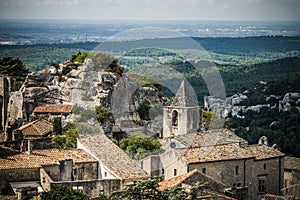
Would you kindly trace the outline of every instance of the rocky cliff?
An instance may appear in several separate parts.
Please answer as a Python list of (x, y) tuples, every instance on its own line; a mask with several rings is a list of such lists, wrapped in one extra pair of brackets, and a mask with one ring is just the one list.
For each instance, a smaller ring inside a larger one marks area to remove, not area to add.
[[(151, 134), (157, 134), (161, 127), (159, 115), (155, 115), (151, 121), (142, 121), (137, 110), (144, 101), (149, 101), (152, 107), (158, 108), (165, 103), (161, 98), (157, 89), (153, 88), (142, 87), (130, 80), (125, 74), (121, 75), (112, 72), (108, 72), (104, 70), (103, 66), (95, 66), (93, 59), (86, 59), (83, 64), (78, 63), (64, 62), (58, 65), (48, 67), (41, 71), (37, 72), (33, 72), (28, 75), (23, 85), (19, 91), (11, 93), (8, 108), (8, 121), (7, 126), (9, 131), (21, 125), (25, 122), (30, 121), (35, 107), (47, 104), (72, 104), (79, 112), (73, 114), (70, 120), (75, 121), (83, 112), (96, 110), (94, 106), (101, 105), (109, 111), (109, 120), (103, 126), (106, 132), (111, 132), (117, 127), (118, 131), (133, 132), (139, 130), (145, 131)], [(96, 122), (92, 119), (86, 119), (92, 123)]]

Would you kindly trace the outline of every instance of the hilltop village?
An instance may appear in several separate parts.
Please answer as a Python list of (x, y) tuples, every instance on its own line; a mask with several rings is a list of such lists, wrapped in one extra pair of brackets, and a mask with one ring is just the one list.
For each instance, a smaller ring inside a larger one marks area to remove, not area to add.
[[(157, 189), (161, 191), (177, 186), (182, 186), (188, 190), (199, 182), (208, 184), (205, 188), (197, 191), (197, 199), (237, 199), (241, 200), (264, 199), (300, 199), (300, 159), (287, 156), (280, 151), (280, 147), (276, 145), (269, 146), (268, 137), (262, 136), (257, 143), (251, 145), (228, 129), (203, 129), (202, 111), (191, 94), (190, 87), (184, 79), (179, 86), (173, 101), (169, 103), (163, 98), (155, 88), (139, 86), (121, 73), (102, 70), (95, 71), (95, 63), (90, 59), (86, 59), (83, 64), (77, 63), (62, 63), (56, 66), (51, 66), (39, 72), (33, 72), (28, 75), (20, 90), (12, 92), (12, 81), (10, 77), (0, 76), (0, 100), (1, 114), (0, 134), (1, 138), (0, 155), (0, 199), (37, 199), (40, 193), (50, 191), (54, 186), (62, 185), (82, 192), (90, 198), (97, 198), (100, 194), (109, 195), (139, 181), (147, 180), (159, 176), (161, 180)], [(127, 154), (119, 148), (118, 143), (121, 139), (138, 131), (158, 139), (162, 147), (160, 151), (137, 160)], [(53, 144), (54, 133), (57, 129), (57, 118), (62, 127), (71, 122), (76, 124), (76, 128), (81, 129), (75, 143), (66, 148), (60, 149)], [(153, 114), (150, 120), (143, 120), (138, 111), (144, 101), (162, 108), (162, 114)], [(98, 123), (88, 111), (95, 108), (95, 105), (108, 112), (102, 124)]]

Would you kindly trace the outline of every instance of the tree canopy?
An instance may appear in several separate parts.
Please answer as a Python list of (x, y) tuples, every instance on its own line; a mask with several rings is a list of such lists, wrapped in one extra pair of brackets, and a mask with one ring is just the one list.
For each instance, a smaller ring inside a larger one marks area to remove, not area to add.
[(196, 182), (194, 186), (188, 190), (181, 186), (176, 186), (172, 188), (161, 191), (159, 190), (158, 189), (160, 179), (161, 178), (157, 177), (149, 180), (139, 181), (131, 185), (127, 185), (123, 190), (113, 192), (110, 197), (111, 200), (131, 199), (140, 200), (177, 200), (196, 199), (198, 191), (204, 188), (207, 185), (204, 183)]
[(139, 159), (145, 155), (146, 155), (152, 152), (159, 150), (161, 146), (160, 142), (157, 139), (147, 136), (140, 132), (138, 132), (132, 135), (127, 138), (123, 138), (120, 142), (120, 148), (127, 152), (128, 154), (137, 159)]
[(51, 189), (50, 191), (42, 193), (41, 198), (43, 200), (89, 200), (89, 199), (86, 195), (79, 191), (72, 189), (72, 188), (59, 185), (54, 185)]
[(20, 88), (26, 77), (29, 72), (29, 71), (25, 66), (21, 60), (18, 59), (20, 58), (7, 57), (3, 57), (5, 58), (0, 58), (0, 74), (12, 77), (14, 81), (13, 90), (17, 90)]

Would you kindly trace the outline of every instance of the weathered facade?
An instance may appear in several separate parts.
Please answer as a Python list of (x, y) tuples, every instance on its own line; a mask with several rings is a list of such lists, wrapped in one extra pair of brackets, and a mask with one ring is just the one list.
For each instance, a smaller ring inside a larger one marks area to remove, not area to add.
[[(163, 139), (160, 139), (164, 149), (163, 153), (146, 158), (141, 161), (143, 169), (153, 176), (163, 176), (164, 180), (168, 180), (187, 173), (195, 169), (223, 183), (227, 188), (223, 191), (228, 195), (240, 199), (260, 199), (265, 193), (280, 194), (284, 179), (283, 177), (284, 167), (284, 154), (278, 150), (267, 145), (267, 138), (261, 138), (258, 145), (248, 145), (248, 142), (239, 137), (229, 130), (224, 129), (205, 131), (199, 131), (201, 122), (200, 114), (188, 114), (200, 109), (194, 104), (189, 94), (188, 89), (183, 81), (177, 93), (172, 106), (164, 108), (164, 120)], [(177, 113), (173, 115), (174, 110)]]
[(31, 187), (37, 187), (39, 191), (46, 191), (50, 190), (52, 186), (57, 184), (74, 187), (72, 189), (77, 189), (82, 191), (90, 197), (97, 197), (101, 193), (106, 194), (110, 194), (111, 192), (120, 188), (120, 180), (98, 180), (98, 162), (82, 150), (79, 149), (75, 150), (60, 150), (54, 149), (34, 150), (31, 152), (20, 152), (6, 148), (1, 147), (0, 155), (0, 194), (7, 194), (14, 185), (14, 182), (18, 182), (18, 185), (25, 184), (32, 184), (32, 181), (40, 183), (37, 186), (35, 185)]

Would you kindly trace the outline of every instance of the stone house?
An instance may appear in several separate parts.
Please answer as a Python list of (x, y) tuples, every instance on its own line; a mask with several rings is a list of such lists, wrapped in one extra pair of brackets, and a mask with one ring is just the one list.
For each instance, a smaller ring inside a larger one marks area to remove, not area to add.
[[(197, 131), (201, 122), (200, 114), (196, 114), (197, 106), (191, 102), (193, 98), (189, 94), (188, 89), (183, 81), (174, 99), (175, 103), (170, 107), (165, 108), (164, 111), (164, 126), (161, 143), (165, 152), (145, 158), (141, 162), (142, 167), (152, 176), (162, 176), (166, 180), (185, 174), (195, 169), (210, 176), (226, 185), (226, 193), (238, 199), (260, 199), (265, 193), (280, 194), (284, 179), (283, 177), (284, 167), (284, 154), (278, 150), (268, 146), (266, 142), (262, 141), (257, 145), (248, 145), (248, 142), (239, 137), (229, 130), (221, 129), (206, 131)], [(177, 110), (177, 115), (172, 113)]]
[[(3, 195), (11, 194), (11, 191), (25, 199), (28, 193), (24, 192), (30, 188), (31, 195), (35, 195), (39, 192), (45, 191), (49, 191), (53, 185), (63, 185), (72, 187), (75, 189), (81, 190), (90, 197), (96, 197), (100, 194), (119, 189), (119, 181), (113, 180), (98, 180), (98, 176), (97, 172), (98, 166), (98, 162), (82, 150), (78, 149), (74, 150), (69, 150), (47, 149), (35, 150), (27, 152), (21, 152), (3, 147), (1, 147), (0, 152), (0, 194)], [(35, 190), (34, 194), (31, 192)]]
[(97, 171), (98, 179), (102, 179), (104, 180), (108, 179), (119, 180), (120, 182), (120, 188), (123, 188), (124, 185), (131, 184), (139, 180), (145, 180), (151, 177), (141, 168), (137, 162), (133, 160), (115, 144), (108, 138), (102, 133), (98, 133), (100, 134), (82, 137), (77, 140), (77, 148), (83, 150), (99, 162), (99, 167)]
[(30, 150), (26, 148), (28, 147), (29, 144), (31, 149), (46, 149), (53, 148), (53, 146), (51, 140), (52, 139), (51, 134), (53, 130), (53, 124), (43, 119), (38, 119), (23, 125), (17, 129), (13, 131), (12, 141), (15, 141), (19, 146), (20, 144), (20, 150), (23, 151)]

